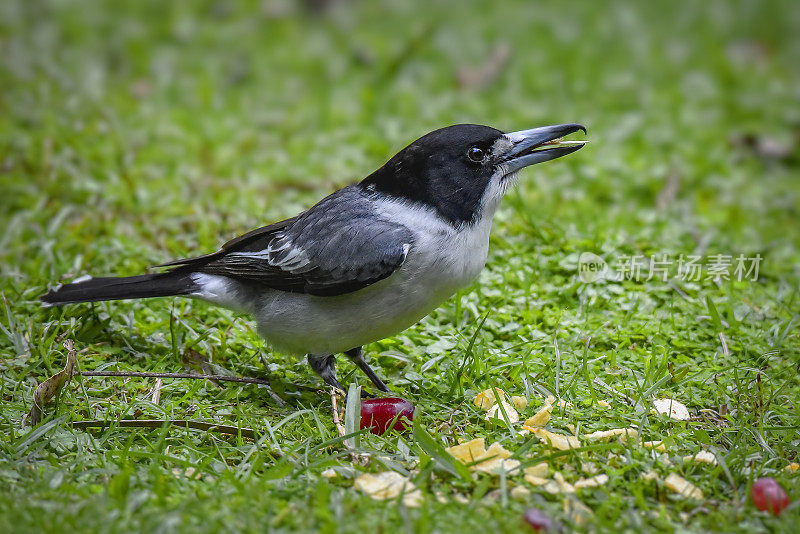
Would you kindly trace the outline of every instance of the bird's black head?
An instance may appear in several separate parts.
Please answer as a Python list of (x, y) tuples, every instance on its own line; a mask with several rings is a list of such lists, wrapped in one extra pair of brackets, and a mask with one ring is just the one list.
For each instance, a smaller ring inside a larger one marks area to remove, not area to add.
[(440, 216), (455, 225), (471, 224), (487, 209), (493, 212), (518, 170), (527, 166), (566, 155), (582, 147), (584, 142), (563, 142), (559, 138), (579, 130), (587, 131), (582, 125), (567, 124), (506, 133), (491, 127), (471, 124), (460, 124), (436, 130), (418, 139), (395, 155), (382, 167), (361, 182), (362, 187), (413, 203), (419, 203), (434, 208)]

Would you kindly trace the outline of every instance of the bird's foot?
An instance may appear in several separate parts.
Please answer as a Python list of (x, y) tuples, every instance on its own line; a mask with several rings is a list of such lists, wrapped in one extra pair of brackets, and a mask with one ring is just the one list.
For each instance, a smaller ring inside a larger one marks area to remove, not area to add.
[(329, 355), (321, 356), (308, 354), (307, 359), (310, 366), (323, 380), (327, 384), (345, 393), (347, 393), (345, 389), (338, 381), (336, 377), (335, 364), (335, 355)]
[(363, 351), (361, 347), (358, 347), (345, 352), (345, 355), (353, 361), (367, 376), (370, 379), (377, 389), (384, 392), (391, 393), (391, 391), (381, 379), (377, 375), (369, 365), (363, 358)]

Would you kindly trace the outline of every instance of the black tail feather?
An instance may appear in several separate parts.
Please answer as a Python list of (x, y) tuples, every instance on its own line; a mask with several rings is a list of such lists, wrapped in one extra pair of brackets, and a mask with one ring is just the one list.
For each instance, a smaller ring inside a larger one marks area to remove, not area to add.
[(112, 277), (92, 278), (79, 282), (63, 285), (50, 291), (41, 297), (41, 301), (46, 305), (61, 305), (73, 303), (170, 296), (188, 295), (199, 289), (191, 277), (191, 273), (181, 272), (166, 272), (168, 273), (149, 274), (127, 277)]

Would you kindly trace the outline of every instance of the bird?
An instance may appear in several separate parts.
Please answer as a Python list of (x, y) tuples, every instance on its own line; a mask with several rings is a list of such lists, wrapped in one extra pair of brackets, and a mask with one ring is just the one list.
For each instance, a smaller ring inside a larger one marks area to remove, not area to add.
[(364, 358), (363, 345), (393, 336), (413, 325), (461, 289), (471, 284), (486, 264), (493, 217), (503, 197), (515, 181), (521, 168), (562, 157), (584, 147), (586, 140), (564, 140), (565, 136), (587, 129), (579, 124), (569, 123), (508, 132), (477, 124), (457, 124), (437, 129), (412, 142), (362, 181), (339, 189), (296, 216), (252, 230), (223, 244), (218, 251), (157, 265), (164, 271), (125, 277), (83, 277), (55, 287), (41, 297), (42, 305), (51, 306), (102, 301), (176, 296), (194, 298), (254, 316), (258, 332), (274, 349), (306, 357), (311, 369), (330, 387), (345, 390), (336, 377), (335, 356), (342, 353), (364, 372), (379, 391), (391, 392)]

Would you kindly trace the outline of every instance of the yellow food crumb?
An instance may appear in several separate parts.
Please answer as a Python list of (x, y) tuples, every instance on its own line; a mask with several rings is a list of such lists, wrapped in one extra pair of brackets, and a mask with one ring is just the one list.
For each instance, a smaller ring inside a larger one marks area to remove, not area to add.
[(657, 473), (653, 470), (649, 470), (649, 471), (642, 473), (641, 473), (640, 477), (642, 480), (649, 481), (656, 480), (659, 478)]
[(704, 463), (714, 465), (718, 464), (715, 455), (708, 451), (702, 450), (694, 455), (685, 456), (683, 461), (692, 461), (698, 463)]
[(578, 480), (574, 483), (574, 487), (577, 489), (598, 487), (605, 484), (609, 481), (609, 477), (605, 474), (601, 474), (596, 476), (588, 478)]
[(523, 424), (523, 428), (532, 432), (537, 428), (540, 428), (546, 425), (550, 420), (553, 408), (552, 403), (546, 403), (535, 415), (526, 420)]
[(499, 474), (501, 470), (510, 471), (519, 467), (520, 463), (518, 460), (510, 459), (512, 453), (503, 447), (499, 442), (495, 442), (480, 456), (475, 459), (476, 464), (469, 468), (478, 471), (495, 474)]
[(616, 438), (621, 442), (626, 442), (628, 438), (635, 440), (638, 436), (638, 430), (634, 428), (617, 428), (609, 430), (593, 432), (584, 436), (588, 440), (609, 441), (614, 438)]
[(527, 488), (523, 486), (517, 486), (512, 488), (510, 492), (511, 497), (516, 500), (525, 500), (530, 495), (531, 491)]
[(499, 474), (502, 469), (507, 472), (519, 467), (520, 463), (518, 460), (510, 459), (512, 453), (506, 449), (498, 442), (493, 443), (487, 450), (485, 443), (484, 437), (475, 439), (446, 449), (447, 452), (463, 463), (468, 464), (470, 470), (495, 474)]
[(666, 487), (677, 493), (683, 497), (701, 500), (704, 498), (702, 491), (693, 484), (687, 480), (674, 473), (670, 473), (664, 481)]
[(542, 440), (547, 442), (554, 448), (561, 450), (566, 450), (578, 448), (581, 446), (580, 442), (577, 437), (554, 433), (541, 428), (536, 428), (531, 430), (534, 434)]
[(569, 497), (564, 500), (564, 513), (568, 515), (572, 522), (579, 526), (589, 522), (594, 514), (590, 508), (574, 497)]
[[(502, 389), (496, 388), (490, 388), (479, 393), (474, 400), (475, 405), (480, 408), (487, 411), (497, 402), (497, 396), (503, 401), (505, 398), (505, 393)], [(496, 397), (495, 391), (498, 392)]]
[(593, 475), (597, 473), (598, 469), (596, 465), (592, 462), (587, 462), (581, 461), (581, 471), (582, 471), (587, 474)]
[(515, 423), (519, 421), (519, 415), (512, 405), (504, 401), (502, 401), (490, 407), (485, 416), (485, 420), (489, 421), (494, 419), (502, 421), (504, 420), (511, 424)]
[(594, 513), (590, 508), (575, 498), (570, 496), (564, 499), (563, 506), (564, 513), (579, 527), (584, 524), (590, 521)]
[(548, 476), (549, 467), (546, 462), (541, 462), (535, 465), (525, 468), (523, 472), (527, 475), (545, 478)]
[(667, 452), (666, 446), (664, 445), (663, 441), (658, 440), (654, 441), (646, 441), (641, 444), (646, 448), (650, 448), (660, 452)]
[(410, 480), (396, 472), (391, 471), (376, 473), (367, 473), (363, 474), (356, 479), (354, 484), (354, 488), (364, 493), (375, 500), (384, 500), (396, 498), (402, 494), (402, 501), (408, 507), (418, 507), (422, 504), (423, 496), (420, 490), (416, 488)]
[(535, 486), (541, 486), (546, 485), (550, 480), (542, 477), (527, 475), (524, 476), (525, 481)]
[(470, 441), (446, 448), (446, 453), (447, 452), (457, 459), (465, 463), (470, 463), (486, 452), (485, 442), (485, 438), (477, 438)]
[(528, 405), (528, 401), (526, 397), (520, 396), (511, 396), (511, 400), (516, 409), (521, 411), (525, 409)]
[(321, 472), (321, 476), (325, 478), (330, 479), (334, 478), (339, 475), (338, 474), (334, 469), (330, 468), (328, 468)]
[(544, 488), (547, 492), (552, 494), (563, 493), (575, 493), (576, 491), (575, 487), (566, 480), (560, 472), (555, 472), (552, 480), (547, 483)]
[(686, 420), (690, 419), (690, 415), (686, 406), (682, 403), (673, 399), (665, 398), (654, 400), (653, 403), (655, 412), (659, 413), (675, 420)]

